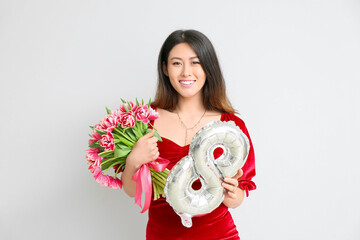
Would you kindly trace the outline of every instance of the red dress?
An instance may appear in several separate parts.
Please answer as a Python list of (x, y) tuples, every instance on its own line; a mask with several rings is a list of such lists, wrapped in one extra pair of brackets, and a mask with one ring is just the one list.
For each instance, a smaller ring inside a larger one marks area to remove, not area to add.
[[(192, 217), (193, 224), (191, 228), (187, 228), (182, 225), (181, 219), (163, 197), (155, 201), (152, 201), (149, 210), (149, 218), (146, 231), (146, 239), (149, 240), (202, 240), (200, 239), (208, 240), (212, 239), (217, 240), (236, 240), (240, 239), (231, 215), (226, 206), (222, 204), (210, 213), (200, 217)], [(247, 161), (243, 167), (243, 175), (239, 180), (239, 187), (246, 191), (248, 197), (248, 191), (256, 189), (256, 185), (251, 180), (255, 175), (255, 170), (254, 151), (246, 126), (242, 120), (233, 114), (227, 113), (221, 114), (221, 121), (234, 121), (237, 126), (246, 134), (250, 141), (250, 149)], [(163, 138), (163, 142), (158, 142), (158, 146), (161, 158), (169, 159), (170, 163), (167, 168), (170, 170), (182, 157), (188, 155), (189, 149), (189, 145), (181, 147), (169, 139)], [(202, 186), (198, 181), (198, 187)], [(217, 157), (215, 152), (215, 157)]]

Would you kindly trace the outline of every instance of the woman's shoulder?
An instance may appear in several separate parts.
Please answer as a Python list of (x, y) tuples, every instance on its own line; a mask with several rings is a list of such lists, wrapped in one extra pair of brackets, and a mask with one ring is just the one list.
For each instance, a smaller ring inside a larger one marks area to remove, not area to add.
[(165, 109), (160, 108), (151, 105), (151, 109), (152, 108), (157, 112), (159, 116), (154, 123), (153, 121), (152, 124), (159, 125), (163, 125), (163, 124), (167, 125), (169, 122), (173, 122), (177, 119), (177, 115), (173, 112), (169, 111)]
[(170, 115), (170, 116), (174, 115), (174, 113), (165, 109), (160, 108), (156, 107), (153, 107), (151, 106), (155, 111), (159, 113), (159, 116), (166, 117)]
[(232, 113), (228, 113), (226, 112), (222, 114), (222, 120), (227, 121), (233, 121), (237, 124), (235, 125), (245, 125), (245, 123), (243, 119), (239, 116)]
[(244, 121), (241, 117), (232, 113), (223, 113), (222, 116), (222, 121), (232, 121), (250, 138), (248, 130)]
[(167, 114), (168, 113), (173, 113), (165, 109), (158, 107), (155, 105), (151, 104), (150, 107), (157, 112), (160, 113), (160, 112), (163, 113)]

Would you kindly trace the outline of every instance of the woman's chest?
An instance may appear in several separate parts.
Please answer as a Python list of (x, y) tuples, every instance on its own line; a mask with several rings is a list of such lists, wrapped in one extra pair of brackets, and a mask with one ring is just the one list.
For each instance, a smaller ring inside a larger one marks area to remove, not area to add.
[(165, 138), (169, 140), (180, 147), (183, 147), (191, 143), (191, 141), (197, 132), (208, 123), (212, 121), (217, 121), (221, 119), (221, 115), (213, 115), (205, 116), (200, 119), (187, 119), (187, 121), (183, 121), (175, 114), (170, 114), (162, 113), (159, 118), (155, 121), (154, 126), (158, 132), (160, 136)]

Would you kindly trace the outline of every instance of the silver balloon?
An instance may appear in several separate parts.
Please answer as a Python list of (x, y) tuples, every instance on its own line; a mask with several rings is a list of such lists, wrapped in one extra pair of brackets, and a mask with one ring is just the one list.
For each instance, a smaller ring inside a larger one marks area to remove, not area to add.
[[(182, 224), (186, 227), (192, 227), (192, 217), (209, 213), (219, 206), (224, 198), (224, 190), (221, 184), (223, 179), (227, 176), (235, 176), (239, 169), (244, 165), (248, 155), (250, 147), (248, 138), (233, 121), (226, 122), (218, 121), (207, 123), (194, 137), (190, 145), (189, 154), (181, 159), (172, 169), (168, 177), (164, 190), (167, 202), (172, 206), (174, 210), (181, 218)], [(192, 189), (192, 184), (199, 178), (201, 183), (201, 188), (197, 190)], [(222, 148), (223, 154), (215, 160), (213, 152), (218, 148)]]

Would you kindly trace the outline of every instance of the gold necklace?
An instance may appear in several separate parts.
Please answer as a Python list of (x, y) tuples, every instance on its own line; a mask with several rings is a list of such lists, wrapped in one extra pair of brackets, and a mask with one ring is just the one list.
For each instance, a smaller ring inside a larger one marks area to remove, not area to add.
[(189, 128), (188, 128), (182, 120), (179, 114), (178, 115), (178, 111), (176, 111), (178, 117), (182, 125), (185, 129), (185, 140), (184, 145), (186, 145), (187, 138), (187, 134), (188, 130), (191, 130), (195, 128), (200, 122), (203, 118), (206, 112), (206, 108), (203, 114), (196, 124), (193, 127)]

